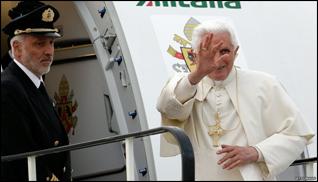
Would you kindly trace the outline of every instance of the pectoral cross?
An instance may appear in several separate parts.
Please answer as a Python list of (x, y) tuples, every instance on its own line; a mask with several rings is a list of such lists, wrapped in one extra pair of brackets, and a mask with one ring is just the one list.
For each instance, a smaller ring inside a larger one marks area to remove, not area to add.
[(215, 120), (216, 124), (212, 126), (209, 126), (209, 130), (208, 133), (211, 137), (212, 135), (213, 145), (214, 147), (218, 147), (219, 145), (219, 137), (223, 135), (224, 134), (224, 130), (221, 126), (220, 124), (221, 120), (220, 119), (219, 113), (218, 111), (215, 115)]

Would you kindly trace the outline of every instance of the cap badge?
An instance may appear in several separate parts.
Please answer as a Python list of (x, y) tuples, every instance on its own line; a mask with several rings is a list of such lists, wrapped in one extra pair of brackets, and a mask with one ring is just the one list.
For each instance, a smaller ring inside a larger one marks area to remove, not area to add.
[(54, 11), (50, 8), (46, 9), (42, 14), (42, 20), (45, 22), (52, 22), (54, 18)]

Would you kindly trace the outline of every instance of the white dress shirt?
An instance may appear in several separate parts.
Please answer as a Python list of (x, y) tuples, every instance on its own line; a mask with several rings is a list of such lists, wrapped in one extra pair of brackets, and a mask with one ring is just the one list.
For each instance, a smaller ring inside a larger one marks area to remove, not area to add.
[(25, 74), (29, 77), (36, 87), (37, 88), (39, 88), (41, 83), (42, 81), (43, 83), (43, 81), (42, 77), (39, 78), (27, 68), (22, 64), (18, 61), (14, 59), (13, 60), (22, 70)]

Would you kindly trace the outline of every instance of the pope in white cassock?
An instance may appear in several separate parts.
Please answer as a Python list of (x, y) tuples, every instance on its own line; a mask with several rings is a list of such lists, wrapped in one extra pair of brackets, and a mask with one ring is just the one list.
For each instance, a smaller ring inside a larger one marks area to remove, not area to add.
[[(275, 176), (287, 169), (291, 163), (299, 157), (307, 144), (311, 143), (314, 133), (303, 120), (299, 110), (278, 81), (271, 75), (256, 71), (238, 69), (233, 64), (239, 48), (232, 29), (227, 23), (220, 21), (207, 21), (194, 28), (192, 40), (193, 53), (196, 69), (188, 74), (175, 74), (164, 87), (158, 100), (157, 107), (162, 117), (162, 125), (176, 126), (182, 128), (187, 134), (193, 146), (195, 157), (195, 174), (196, 180), (275, 180)], [(161, 156), (168, 156), (178, 155), (179, 150), (171, 134), (166, 134), (161, 139)]]

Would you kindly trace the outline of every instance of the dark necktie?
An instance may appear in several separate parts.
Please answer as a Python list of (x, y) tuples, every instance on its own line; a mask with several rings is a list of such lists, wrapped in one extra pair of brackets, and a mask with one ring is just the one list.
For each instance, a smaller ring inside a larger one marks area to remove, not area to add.
[(52, 118), (58, 116), (58, 114), (57, 114), (53, 105), (53, 101), (50, 98), (47, 92), (43, 82), (42, 81), (39, 88), (38, 88), (40, 92), (43, 97), (42, 97), (45, 103), (46, 107), (47, 108), (51, 108), (47, 110), (50, 114), (51, 119)]
[(39, 88), (38, 88), (42, 96), (42, 100), (44, 101), (43, 106), (44, 106), (43, 111), (44, 109), (47, 114), (48, 119), (49, 118), (50, 123), (54, 125), (54, 126), (57, 130), (58, 134), (59, 132), (58, 136), (63, 136), (64, 134), (64, 129), (60, 122), (59, 116), (55, 110), (54, 106), (52, 105), (52, 101), (49, 96), (47, 92), (43, 82), (42, 81)]
[(42, 81), (39, 88), (39, 90), (46, 100), (50, 103), (51, 103), (50, 97), (48, 95), (44, 85)]

